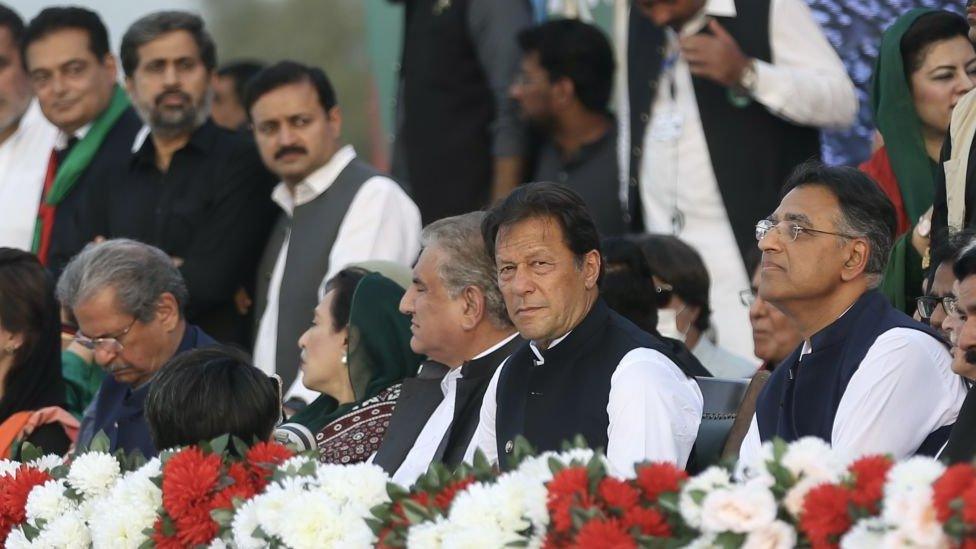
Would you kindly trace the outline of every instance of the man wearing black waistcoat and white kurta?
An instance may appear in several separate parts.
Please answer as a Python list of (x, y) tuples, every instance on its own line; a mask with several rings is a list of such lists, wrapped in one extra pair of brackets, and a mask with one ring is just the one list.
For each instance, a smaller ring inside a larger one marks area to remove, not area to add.
[(389, 427), (373, 461), (389, 473), (393, 481), (405, 486), (413, 484), (433, 462), (443, 462), (449, 467), (456, 467), (466, 454), (477, 426), (483, 397), (495, 370), (522, 342), (509, 318), (504, 301), (495, 281), (494, 265), (485, 250), (480, 228), (485, 214), (479, 211), (439, 220), (425, 227), (421, 238), (423, 250), (413, 270), (413, 280), (400, 302), (400, 310), (411, 317), (411, 349), (428, 357), (417, 377), (404, 380)]
[(255, 365), (268, 373), (278, 373), (290, 388), (284, 398), (295, 396), (310, 403), (319, 394), (306, 389), (300, 381), (298, 339), (308, 326), (314, 307), (321, 297), (323, 283), (349, 264), (374, 259), (387, 260), (409, 265), (419, 252), (420, 214), (415, 204), (396, 182), (358, 159), (352, 147), (341, 143), (342, 116), (333, 87), (322, 70), (286, 60), (263, 70), (250, 81), (245, 101), (263, 163), (283, 181), (272, 192), (272, 199), (282, 210), (259, 264), (255, 316), (258, 321), (254, 355)]
[(889, 454), (898, 460), (914, 454), (934, 455), (945, 442), (965, 396), (964, 383), (952, 370), (948, 344), (933, 330), (896, 310), (877, 289), (890, 253), (896, 227), (895, 208), (874, 182), (856, 169), (808, 163), (798, 168), (785, 185), (779, 208), (756, 225), (756, 237), (763, 252), (759, 295), (792, 319), (804, 341), (774, 372), (758, 397), (756, 413), (739, 455), (746, 467), (759, 458), (761, 443), (779, 437), (789, 442), (806, 436), (819, 437), (846, 455)]
[(621, 113), (620, 147), (623, 196), (627, 199), (632, 230), (673, 234), (698, 249), (714, 282), (710, 292), (719, 342), (733, 352), (748, 357), (751, 349), (747, 308), (737, 300), (738, 292), (750, 286), (742, 257), (752, 244), (753, 224), (775, 208), (778, 189), (796, 164), (820, 155), (819, 128), (848, 126), (858, 112), (854, 88), (842, 64), (802, 0), (635, 0), (629, 17), (627, 78), (629, 102)]
[(534, 183), (518, 188), (490, 212), (482, 226), (486, 248), (495, 260), (498, 284), (513, 322), (527, 342), (518, 348), (496, 372), (485, 394), (476, 439), (478, 448), (503, 468), (508, 467), (516, 436), (523, 436), (539, 451), (560, 450), (563, 442), (582, 434), (592, 448), (604, 448), (612, 470), (618, 474), (632, 474), (634, 464), (645, 460), (668, 461), (684, 467), (694, 443), (702, 416), (703, 398), (691, 372), (684, 372), (666, 344), (612, 311), (598, 295), (603, 269), (598, 232), (581, 198), (574, 191), (554, 183)]

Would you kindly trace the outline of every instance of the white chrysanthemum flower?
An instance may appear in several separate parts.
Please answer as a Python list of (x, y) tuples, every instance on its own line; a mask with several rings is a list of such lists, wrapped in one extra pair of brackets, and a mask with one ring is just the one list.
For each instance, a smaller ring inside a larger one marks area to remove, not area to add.
[(113, 548), (138, 549), (148, 538), (144, 532), (152, 527), (162, 500), (161, 489), (152, 481), (161, 473), (161, 465), (158, 458), (152, 460), (139, 469), (128, 473), (114, 485), (109, 494), (92, 502), (90, 514), (88, 520), (92, 533), (92, 541), (95, 548)]
[(716, 538), (714, 534), (703, 534), (686, 545), (681, 549), (724, 549), (724, 547), (716, 542)]
[(840, 549), (874, 549), (882, 546), (887, 528), (883, 521), (876, 517), (859, 520), (840, 540)]
[(389, 500), (387, 485), (390, 479), (384, 470), (376, 465), (364, 463), (349, 465), (323, 465), (318, 468), (316, 478), (320, 490), (333, 500), (337, 504), (350, 512), (357, 513), (364, 517), (370, 516), (370, 509)]
[(764, 526), (750, 532), (747, 536), (743, 544), (741, 549), (791, 549), (796, 546), (797, 536), (795, 529), (790, 525), (780, 520), (776, 520)]
[(210, 544), (208, 545), (208, 549), (228, 549), (229, 547), (226, 541), (223, 540), (218, 537), (212, 540)]
[(816, 437), (803, 437), (789, 445), (782, 459), (782, 465), (798, 479), (809, 478), (819, 480), (823, 482), (837, 482), (845, 472), (848, 460), (842, 453), (832, 449), (828, 443)]
[(885, 497), (882, 518), (888, 524), (894, 526), (894, 530), (885, 536), (886, 543), (897, 541), (903, 546), (922, 547), (939, 547), (948, 546), (949, 542), (941, 524), (937, 518), (937, 513), (932, 502), (932, 488), (928, 486), (920, 487), (914, 490), (896, 491)]
[(727, 532), (748, 533), (770, 525), (775, 521), (777, 512), (777, 503), (771, 492), (758, 484), (747, 484), (711, 491), (703, 500), (701, 514), (701, 526), (704, 531), (718, 533)]
[(49, 480), (42, 485), (33, 488), (28, 496), (25, 507), (26, 519), (33, 522), (38, 520), (51, 521), (63, 514), (77, 510), (77, 505), (65, 495), (66, 487), (64, 480)]
[(98, 452), (90, 452), (76, 457), (72, 463), (67, 477), (68, 483), (86, 498), (96, 497), (108, 492), (118, 479), (120, 475), (120, 467), (116, 458), (106, 453)]
[(446, 527), (440, 530), (441, 539), (446, 547), (475, 547), (481, 539), (481, 546), (501, 547), (524, 540), (520, 532), (543, 533), (549, 516), (545, 511), (547, 491), (543, 483), (520, 474), (508, 474), (499, 478), (497, 482), (491, 484), (477, 483), (471, 485), (457, 496), (452, 504)]
[(302, 492), (291, 497), (285, 504), (281, 514), (282, 521), (278, 531), (279, 537), (285, 545), (293, 549), (315, 549), (323, 547), (364, 548), (372, 547), (372, 533), (358, 515), (344, 514), (334, 502), (318, 493)]
[(89, 529), (78, 513), (69, 512), (62, 515), (47, 524), (39, 537), (35, 542), (35, 546), (63, 549), (86, 549), (92, 546), (91, 535)]
[(435, 521), (430, 521), (421, 523), (410, 527), (407, 532), (406, 541), (406, 546), (427, 549), (438, 549), (442, 547), (444, 533), (447, 523), (443, 518), (439, 518)]
[(236, 510), (231, 527), (235, 546), (239, 549), (260, 549), (268, 545), (267, 541), (256, 538), (253, 536), (259, 525), (258, 517), (256, 510), (259, 503), (257, 499), (263, 497), (259, 495), (243, 503), (243, 505)]
[(886, 498), (904, 492), (916, 492), (930, 488), (933, 482), (939, 478), (945, 470), (945, 466), (940, 462), (929, 457), (917, 456), (895, 464), (887, 474), (884, 492)]
[(314, 464), (318, 464), (314, 458), (304, 455), (296, 455), (284, 461), (278, 468), (278, 470), (289, 474), (293, 474), (297, 473), (299, 469), (311, 463)]
[(731, 479), (728, 471), (713, 465), (701, 473), (689, 479), (682, 488), (679, 500), (679, 509), (682, 517), (689, 526), (700, 529), (702, 520), (701, 511), (701, 504), (696, 502), (692, 494), (694, 492), (703, 492), (707, 494), (716, 489), (730, 487)]
[(64, 464), (64, 459), (58, 455), (52, 454), (48, 454), (30, 462), (30, 465), (44, 471), (50, 471)]
[(21, 463), (5, 459), (0, 459), (0, 477), (9, 475), (14, 473), (21, 465)]

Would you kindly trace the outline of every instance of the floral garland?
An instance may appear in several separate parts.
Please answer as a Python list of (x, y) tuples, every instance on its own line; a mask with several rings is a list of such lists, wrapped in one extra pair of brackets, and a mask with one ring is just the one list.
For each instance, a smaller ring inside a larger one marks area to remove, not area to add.
[(497, 473), (482, 457), (452, 472), (437, 464), (409, 490), (393, 484), (380, 468), (370, 464), (326, 465), (274, 443), (243, 444), (223, 437), (209, 443), (167, 452), (148, 462), (93, 449), (67, 462), (52, 456), (30, 456), (22, 463), (0, 461), (0, 547), (23, 548), (271, 547), (306, 548), (329, 547), (376, 548), (423, 547), (637, 548), (662, 547), (774, 549), (796, 547), (857, 549), (879, 547), (976, 548), (976, 467), (968, 463), (946, 467), (934, 459), (918, 457), (896, 462), (882, 455), (847, 459), (816, 438), (764, 444), (761, 462), (736, 470), (715, 466), (692, 477), (669, 463), (641, 463), (629, 479), (610, 476), (604, 456), (579, 447), (534, 456), (522, 451), (509, 472)]

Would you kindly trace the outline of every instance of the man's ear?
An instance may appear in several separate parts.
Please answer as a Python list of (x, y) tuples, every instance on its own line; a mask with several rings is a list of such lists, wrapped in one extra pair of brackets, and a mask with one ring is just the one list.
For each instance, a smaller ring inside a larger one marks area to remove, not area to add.
[(582, 257), (582, 269), (584, 276), (585, 289), (591, 289), (597, 286), (602, 263), (602, 258), (600, 254), (597, 250), (591, 250)]
[(159, 320), (165, 331), (170, 332), (177, 328), (182, 315), (178, 301), (172, 293), (168, 292), (164, 292), (157, 300), (156, 311), (156, 318)]
[(857, 238), (849, 248), (841, 273), (841, 277), (843, 281), (848, 282), (860, 276), (865, 272), (870, 255), (870, 246), (865, 239)]
[(464, 307), (462, 319), (462, 329), (467, 330), (474, 329), (481, 321), (484, 317), (486, 304), (485, 297), (479, 288), (472, 286), (467, 286), (462, 291), (459, 297), (463, 300)]

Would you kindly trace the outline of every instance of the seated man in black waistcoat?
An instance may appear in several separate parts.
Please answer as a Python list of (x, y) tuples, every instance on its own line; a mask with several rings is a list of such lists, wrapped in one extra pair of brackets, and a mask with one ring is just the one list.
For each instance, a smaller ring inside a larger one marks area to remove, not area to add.
[(756, 225), (756, 236), (763, 254), (759, 295), (793, 320), (804, 342), (775, 370), (758, 399), (756, 413), (739, 455), (746, 466), (757, 459), (761, 443), (779, 437), (789, 442), (807, 436), (818, 437), (851, 456), (885, 452), (899, 459), (916, 454), (934, 455), (945, 442), (964, 397), (964, 384), (952, 371), (947, 344), (937, 332), (897, 310), (876, 290), (891, 250), (896, 225), (894, 207), (873, 181), (854, 168), (825, 166), (814, 161), (799, 166), (783, 188), (778, 209)]
[(424, 228), (421, 238), (423, 250), (413, 270), (413, 280), (400, 302), (400, 310), (411, 317), (411, 349), (428, 357), (418, 377), (405, 379), (384, 439), (373, 460), (390, 474), (394, 482), (408, 486), (426, 472), (431, 462), (442, 462), (451, 467), (458, 465), (465, 456), (473, 453), (472, 437), (477, 427), (482, 400), (489, 382), (497, 368), (522, 342), (508, 316), (502, 296), (495, 282), (494, 265), (485, 250), (480, 229), (485, 213), (479, 211), (439, 220)]
[(582, 434), (591, 447), (604, 449), (614, 473), (631, 474), (634, 464), (645, 460), (668, 461), (684, 467), (695, 441), (703, 410), (702, 394), (692, 376), (702, 372), (680, 367), (669, 346), (611, 310), (599, 296), (599, 285), (604, 270), (598, 232), (581, 198), (574, 191), (554, 183), (534, 183), (518, 188), (490, 212), (481, 226), (487, 250), (495, 260), (498, 283), (511, 318), (526, 343), (519, 347), (492, 378), (482, 405), (480, 423), (475, 438), (480, 449), (503, 468), (508, 467), (516, 436), (522, 435), (539, 451), (560, 450), (563, 442)]
[[(959, 325), (955, 339), (956, 345), (953, 349), (953, 370), (967, 380), (969, 388), (976, 379), (976, 247), (972, 244), (963, 250), (953, 266), (953, 270), (956, 280), (957, 302), (952, 315)], [(938, 457), (951, 463), (970, 462), (976, 457), (976, 408), (976, 392), (969, 390), (960, 410), (958, 419), (953, 427), (946, 445)]]

